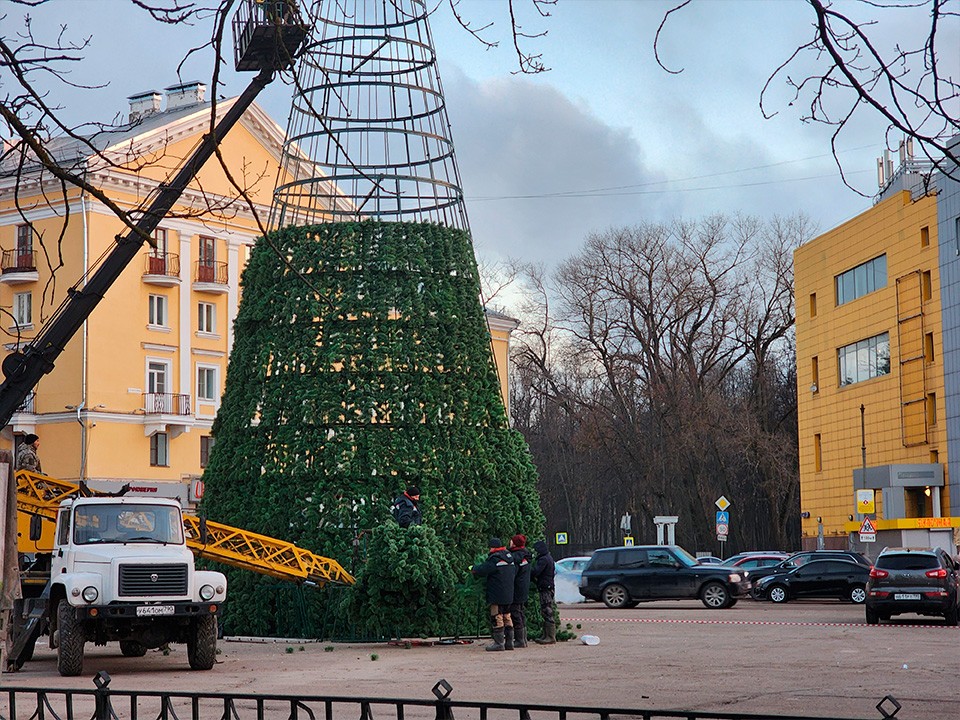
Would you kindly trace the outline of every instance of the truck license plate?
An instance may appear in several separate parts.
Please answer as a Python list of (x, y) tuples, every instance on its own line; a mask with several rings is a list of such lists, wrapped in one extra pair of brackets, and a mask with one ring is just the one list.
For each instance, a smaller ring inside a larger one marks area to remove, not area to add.
[(136, 615), (141, 617), (146, 616), (160, 616), (173, 615), (175, 611), (174, 605), (149, 605), (147, 606), (138, 606), (136, 609)]
[(894, 593), (894, 600), (920, 600), (922, 596), (918, 593)]

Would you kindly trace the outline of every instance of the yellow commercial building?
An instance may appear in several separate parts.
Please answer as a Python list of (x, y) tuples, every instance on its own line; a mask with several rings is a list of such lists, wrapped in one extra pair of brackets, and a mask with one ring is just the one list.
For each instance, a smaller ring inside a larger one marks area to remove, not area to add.
[[(948, 458), (937, 195), (923, 187), (909, 167), (900, 167), (873, 208), (799, 248), (795, 254), (796, 334), (802, 528), (804, 548), (856, 548), (873, 557), (884, 546), (935, 545), (956, 550), (955, 530), (960, 524), (960, 504), (949, 496)], [(858, 532), (865, 517), (876, 527), (875, 540)]]
[[(2, 433), (2, 445), (11, 448), (27, 434), (38, 434), (43, 472), (110, 491), (131, 482), (133, 492), (178, 497), (186, 504), (193, 499), (211, 447), (211, 427), (220, 403), (240, 295), (240, 276), (262, 223), (266, 223), (279, 169), (283, 130), (254, 103), (221, 145), (221, 156), (233, 179), (245, 189), (251, 202), (242, 201), (219, 161), (211, 158), (155, 234), (156, 250), (145, 245), (140, 258), (128, 266), (59, 358), (53, 371), (45, 376)], [(0, 300), (7, 332), (6, 352), (14, 351), (34, 338), (72, 285), (92, 270), (125, 229), (110, 208), (88, 194), (71, 187), (64, 196), (52, 178), (35, 174), (0, 178), (0, 245), (3, 249)], [(88, 151), (77, 159), (86, 167), (86, 180), (123, 209), (134, 209), (184, 160), (210, 125), (210, 109), (202, 83), (186, 84), (131, 97), (131, 126), (97, 145), (110, 164)], [(507, 396), (507, 348), (516, 320), (488, 312), (492, 343), (505, 400)], [(219, 112), (225, 112), (235, 100), (218, 102)], [(80, 144), (64, 147), (63, 152), (80, 152)]]

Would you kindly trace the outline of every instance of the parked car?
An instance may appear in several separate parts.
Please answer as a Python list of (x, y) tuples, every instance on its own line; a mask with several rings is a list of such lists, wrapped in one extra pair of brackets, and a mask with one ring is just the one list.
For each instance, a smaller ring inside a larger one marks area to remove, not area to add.
[(603, 601), (608, 608), (631, 608), (644, 601), (665, 600), (698, 599), (709, 609), (730, 608), (749, 591), (750, 582), (746, 574), (735, 569), (714, 565), (701, 565), (692, 555), (676, 545), (652, 545), (647, 546), (603, 548), (596, 551), (582, 574), (579, 591), (585, 598)]
[(760, 599), (757, 594), (756, 585), (758, 580), (771, 574), (781, 569), (781, 565), (788, 556), (783, 553), (741, 553), (725, 560), (722, 566), (735, 568), (748, 571), (751, 584), (751, 596), (755, 599)]
[(743, 566), (744, 561), (749, 560), (753, 560), (757, 561), (746, 565), (747, 569), (751, 569), (754, 567), (765, 567), (771, 564), (775, 565), (778, 564), (787, 558), (790, 554), (777, 551), (747, 551), (732, 556), (722, 561), (722, 564), (730, 567), (737, 566)]
[(718, 565), (723, 563), (723, 559), (710, 555), (700, 556), (696, 557), (697, 562), (701, 564), (708, 565)]
[(894, 615), (905, 613), (917, 613), (923, 615), (944, 617), (947, 625), (957, 626), (960, 618), (960, 566), (940, 548), (901, 548), (885, 548), (879, 555), (869, 577), (865, 609), (867, 624), (878, 624), (880, 620), (888, 620)]
[(555, 562), (555, 572), (558, 574), (571, 575), (575, 575), (578, 581), (580, 575), (590, 560), (590, 556), (572, 556), (574, 557), (563, 558)]
[(795, 567), (805, 564), (813, 560), (834, 558), (845, 559), (869, 567), (871, 566), (871, 562), (863, 555), (857, 552), (840, 550), (813, 550), (811, 551), (801, 551), (792, 554), (784, 560), (782, 564), (784, 568)]
[(857, 563), (849, 559), (837, 557), (833, 558), (815, 559), (793, 567), (779, 567), (775, 572), (756, 581), (755, 592), (757, 597), (764, 597), (776, 603), (782, 603), (792, 599), (831, 597), (850, 600), (855, 603), (863, 603), (866, 597), (865, 587), (869, 578), (870, 570), (869, 566)]

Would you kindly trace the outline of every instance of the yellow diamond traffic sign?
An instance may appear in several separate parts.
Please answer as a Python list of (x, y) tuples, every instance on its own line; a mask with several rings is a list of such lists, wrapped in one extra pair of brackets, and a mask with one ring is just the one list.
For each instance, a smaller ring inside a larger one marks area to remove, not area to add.
[(726, 496), (722, 496), (716, 500), (715, 504), (721, 511), (725, 511), (732, 504), (724, 497)]

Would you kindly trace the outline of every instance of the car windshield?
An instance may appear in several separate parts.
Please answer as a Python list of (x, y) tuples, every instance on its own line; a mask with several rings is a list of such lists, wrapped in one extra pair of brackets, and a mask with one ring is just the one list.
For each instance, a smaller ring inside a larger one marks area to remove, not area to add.
[(182, 519), (178, 508), (170, 506), (143, 504), (98, 504), (75, 507), (73, 523), (74, 543), (79, 544), (114, 543), (143, 543), (180, 544), (184, 542)]
[(690, 567), (695, 566), (700, 564), (696, 558), (683, 549), (675, 545), (672, 549), (673, 554), (674, 554), (683, 566)]

